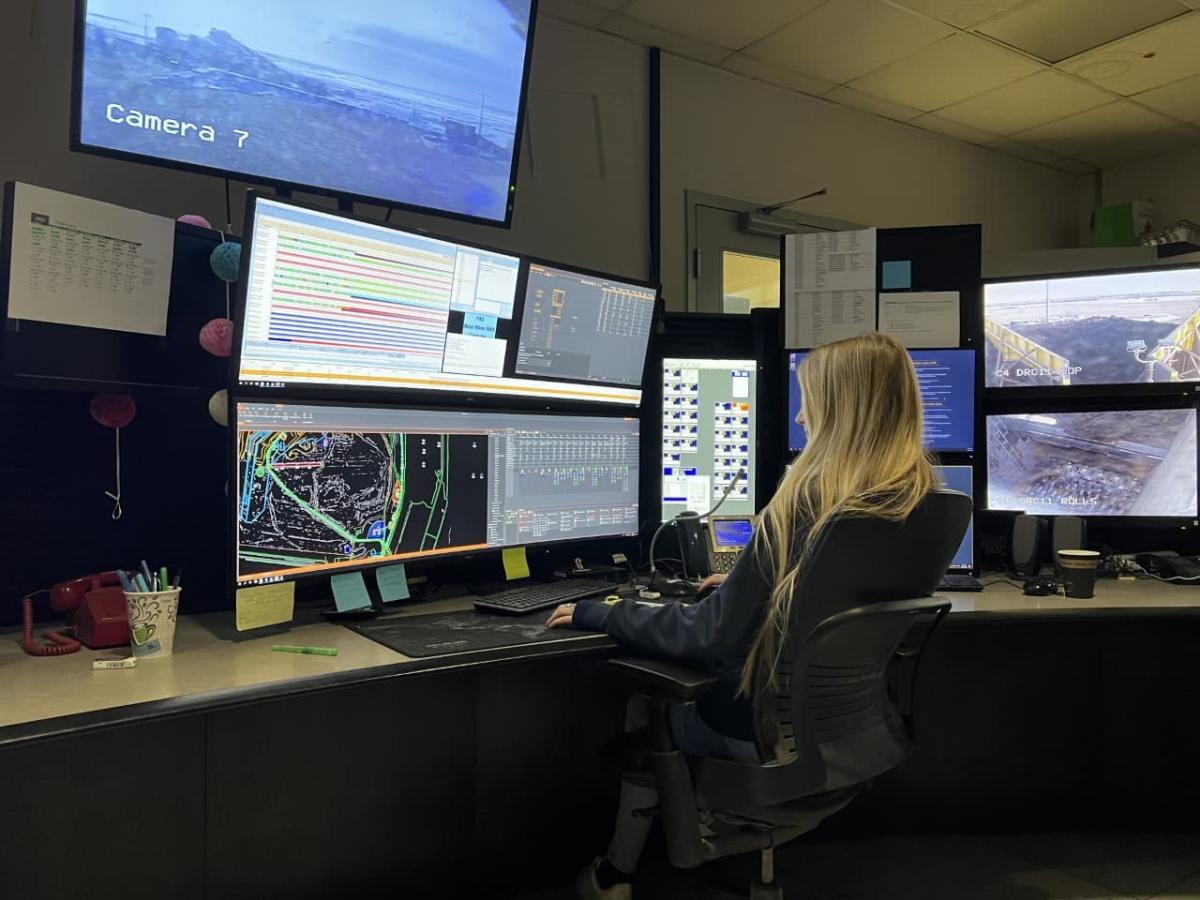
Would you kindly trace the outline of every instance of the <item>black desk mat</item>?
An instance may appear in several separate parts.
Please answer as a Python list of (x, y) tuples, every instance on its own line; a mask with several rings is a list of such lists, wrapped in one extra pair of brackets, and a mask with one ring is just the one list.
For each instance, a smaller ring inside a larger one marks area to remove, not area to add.
[(413, 658), (495, 649), (584, 637), (583, 633), (562, 629), (549, 630), (544, 627), (550, 612), (543, 611), (523, 616), (507, 616), (480, 614), (472, 610), (445, 613), (399, 616), (345, 624), (347, 627), (383, 645)]

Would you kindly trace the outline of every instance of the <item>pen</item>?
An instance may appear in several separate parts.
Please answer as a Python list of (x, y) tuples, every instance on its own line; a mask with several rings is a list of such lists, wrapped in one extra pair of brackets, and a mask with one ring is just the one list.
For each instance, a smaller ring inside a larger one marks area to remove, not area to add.
[(181, 580), (182, 570), (178, 570), (171, 584), (172, 588), (179, 588)]
[(137, 590), (137, 592), (149, 592), (149, 587), (142, 573), (139, 572), (134, 574), (133, 583)]
[(272, 645), (272, 651), (277, 652), (282, 652), (331, 656), (338, 656), (338, 650), (334, 648), (286, 645)]
[(165, 591), (169, 588), (168, 569), (164, 566), (159, 569), (159, 590)]
[(115, 570), (124, 591), (131, 593), (134, 592), (134, 587), (126, 572), (122, 570)]
[(148, 589), (152, 589), (154, 581), (153, 576), (144, 558), (141, 562), (141, 571), (144, 576), (146, 585), (148, 586)]

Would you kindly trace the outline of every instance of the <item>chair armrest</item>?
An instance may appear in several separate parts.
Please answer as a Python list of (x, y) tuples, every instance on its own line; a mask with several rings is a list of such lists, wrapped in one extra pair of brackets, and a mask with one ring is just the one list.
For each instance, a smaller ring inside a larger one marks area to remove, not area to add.
[(628, 682), (640, 691), (668, 699), (687, 702), (694, 700), (712, 688), (717, 682), (717, 677), (709, 673), (674, 663), (643, 657), (619, 657), (604, 661), (601, 665), (605, 671)]

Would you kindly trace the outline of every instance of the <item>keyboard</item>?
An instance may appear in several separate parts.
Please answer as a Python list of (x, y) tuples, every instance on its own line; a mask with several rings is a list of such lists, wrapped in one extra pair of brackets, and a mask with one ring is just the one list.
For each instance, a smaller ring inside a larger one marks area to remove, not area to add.
[(474, 603), (475, 610), (483, 612), (519, 615), (552, 608), (558, 605), (609, 593), (615, 590), (616, 586), (608, 581), (589, 579), (569, 579), (560, 581), (517, 588), (477, 598)]
[(942, 578), (938, 589), (942, 591), (959, 592), (978, 592), (983, 590), (983, 586), (977, 579), (970, 575), (946, 573)]

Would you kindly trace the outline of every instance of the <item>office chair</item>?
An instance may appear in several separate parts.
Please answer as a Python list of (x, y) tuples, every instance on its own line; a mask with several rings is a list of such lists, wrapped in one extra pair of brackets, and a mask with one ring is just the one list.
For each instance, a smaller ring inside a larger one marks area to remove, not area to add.
[(717, 681), (710, 673), (654, 659), (620, 656), (602, 665), (648, 698), (652, 709), (649, 764), (659, 795), (658, 807), (643, 813), (662, 817), (669, 859), (673, 867), (691, 868), (728, 855), (759, 851), (761, 872), (751, 889), (750, 900), (783, 900), (783, 887), (775, 877), (773, 849), (815, 828), (827, 817), (847, 806), (868, 783), (901, 763), (911, 752), (914, 740), (913, 695), (918, 664), (929, 637), (951, 607), (948, 600), (930, 597), (961, 541), (971, 513), (971, 499), (954, 492), (933, 492), (904, 524), (862, 517), (843, 517), (831, 523), (797, 585), (794, 619), (784, 646), (775, 689), (763, 683), (755, 691), (756, 741), (763, 764), (749, 764), (706, 758), (687, 758), (674, 744), (667, 712), (672, 703), (694, 701)]

